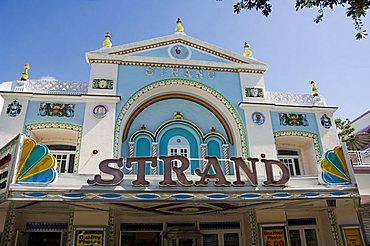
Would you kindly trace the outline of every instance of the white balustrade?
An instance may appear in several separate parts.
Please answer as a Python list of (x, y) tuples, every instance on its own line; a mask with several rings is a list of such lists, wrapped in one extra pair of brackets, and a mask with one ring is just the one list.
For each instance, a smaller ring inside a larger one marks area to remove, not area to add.
[[(34, 92), (50, 94), (86, 94), (88, 89), (88, 83), (86, 82), (71, 82), (47, 80), (30, 80), (26, 81), (21, 82), (25, 84), (22, 86), (16, 86), (13, 91), (21, 92), (19, 91), (30, 92)], [(17, 83), (20, 84), (20, 82)]]
[(274, 92), (266, 91), (265, 94), (265, 100), (264, 102), (270, 103), (281, 104), (302, 105), (326, 105), (326, 104), (323, 97), (319, 96), (318, 97), (314, 97), (310, 94), (299, 94), (280, 92)]
[(365, 166), (370, 167), (370, 148), (369, 150), (363, 151), (348, 151), (352, 165), (355, 166)]

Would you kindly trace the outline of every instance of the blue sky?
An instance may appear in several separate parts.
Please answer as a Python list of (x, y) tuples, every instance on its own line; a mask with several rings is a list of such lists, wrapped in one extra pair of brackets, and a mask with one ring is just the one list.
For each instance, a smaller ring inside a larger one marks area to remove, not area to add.
[[(270, 91), (279, 91), (297, 93), (310, 93), (310, 81), (315, 80), (320, 94), (324, 96), (329, 105), (339, 106), (336, 117), (353, 119), (370, 109), (369, 83), (370, 39), (358, 41), (354, 38), (355, 31), (351, 19), (345, 16), (345, 9), (341, 8), (326, 12), (324, 21), (317, 25), (313, 21), (317, 14), (317, 10), (303, 10), (296, 12), (294, 8), (294, 1), (273, 1), (273, 13), (266, 19), (261, 13), (245, 11), (238, 15), (234, 14), (232, 6), (237, 0), (187, 0), (183, 1), (173, 0), (62, 0), (0, 0), (0, 82), (18, 79), (26, 62), (30, 64), (30, 79), (38, 79), (44, 76), (52, 76), (59, 80), (74, 81), (89, 81), (89, 66), (85, 60), (85, 52), (100, 48), (106, 32), (111, 31), (113, 46), (166, 35), (173, 33), (177, 17), (181, 17), (187, 34), (191, 36), (242, 54), (244, 41), (248, 41), (256, 59), (269, 65), (269, 69), (265, 74), (266, 89)], [(370, 29), (368, 17), (364, 20), (366, 28)]]

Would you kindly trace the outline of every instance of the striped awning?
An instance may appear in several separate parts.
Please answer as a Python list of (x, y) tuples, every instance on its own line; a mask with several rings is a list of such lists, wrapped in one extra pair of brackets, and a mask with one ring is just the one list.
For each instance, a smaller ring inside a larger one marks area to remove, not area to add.
[(365, 133), (361, 133), (355, 134), (354, 138), (351, 141), (347, 142), (347, 146), (348, 150), (355, 151), (359, 151), (364, 150), (370, 147), (370, 133), (364, 132)]

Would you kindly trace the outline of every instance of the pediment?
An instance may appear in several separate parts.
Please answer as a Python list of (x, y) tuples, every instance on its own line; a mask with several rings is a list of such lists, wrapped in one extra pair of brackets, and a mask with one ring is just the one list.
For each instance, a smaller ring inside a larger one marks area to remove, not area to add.
[(174, 34), (167, 36), (146, 40), (128, 44), (116, 46), (109, 48), (103, 48), (87, 53), (88, 60), (92, 56), (95, 58), (100, 55), (106, 58), (110, 56), (115, 57), (120, 56), (136, 58), (145, 58), (150, 59), (157, 58), (162, 60), (185, 61), (196, 61), (214, 63), (225, 63), (230, 65), (235, 64), (244, 64), (255, 65), (267, 69), (268, 66), (252, 58), (245, 57), (236, 53), (205, 42), (183, 34)]

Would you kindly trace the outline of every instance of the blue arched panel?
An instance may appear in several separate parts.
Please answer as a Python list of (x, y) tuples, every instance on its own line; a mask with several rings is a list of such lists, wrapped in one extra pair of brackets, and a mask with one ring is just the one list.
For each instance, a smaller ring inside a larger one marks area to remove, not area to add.
[[(135, 156), (139, 157), (140, 156), (151, 156), (152, 154), (152, 141), (150, 137), (148, 136), (142, 135), (135, 138)], [(148, 162), (146, 165), (146, 174), (151, 174), (150, 164)], [(133, 173), (136, 174), (137, 172), (137, 168), (136, 164), (134, 164), (133, 169)]]

